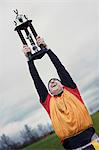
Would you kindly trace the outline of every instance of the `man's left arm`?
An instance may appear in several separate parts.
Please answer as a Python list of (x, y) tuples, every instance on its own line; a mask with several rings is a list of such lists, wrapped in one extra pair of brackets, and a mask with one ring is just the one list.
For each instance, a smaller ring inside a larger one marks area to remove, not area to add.
[(62, 64), (57, 56), (49, 49), (47, 52), (47, 53), (55, 67), (59, 76), (61, 80), (61, 83), (66, 86), (74, 89), (76, 88), (76, 84), (75, 83), (68, 72)]

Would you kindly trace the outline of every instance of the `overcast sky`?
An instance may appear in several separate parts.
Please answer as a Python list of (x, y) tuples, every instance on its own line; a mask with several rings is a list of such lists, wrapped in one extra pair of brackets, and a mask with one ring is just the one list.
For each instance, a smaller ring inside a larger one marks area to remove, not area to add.
[[(25, 14), (28, 18), (33, 20), (33, 24), (38, 34), (44, 38), (48, 45), (56, 54), (60, 59), (69, 72), (81, 91), (81, 94), (89, 111), (93, 112), (99, 109), (99, 72), (98, 65), (99, 67), (98, 36), (98, 30), (99, 32), (98, 22), (99, 18), (98, 13), (98, 1), (94, 0), (49, 0), (45, 1), (37, 0), (0, 0), (0, 134), (5, 133), (9, 135), (16, 133), (22, 129), (25, 123), (33, 127), (40, 123), (44, 123), (51, 122), (47, 114), (40, 104), (39, 99), (30, 75), (28, 69), (27, 61), (22, 51), (22, 44), (17, 34), (14, 30), (15, 26), (14, 24), (14, 20), (16, 16), (13, 11), (14, 9), (18, 9), (20, 13)], [(56, 71), (50, 61), (46, 54), (41, 60), (37, 60), (36, 63), (37, 68), (46, 86), (49, 79), (57, 76)]]

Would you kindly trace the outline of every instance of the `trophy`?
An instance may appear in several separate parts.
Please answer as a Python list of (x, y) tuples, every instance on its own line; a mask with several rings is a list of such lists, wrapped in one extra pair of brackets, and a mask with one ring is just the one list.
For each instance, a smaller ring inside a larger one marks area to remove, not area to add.
[[(26, 15), (19, 14), (17, 9), (15, 10), (14, 11), (16, 15), (15, 22), (14, 20), (15, 26), (16, 26), (14, 30), (17, 31), (18, 34), (21, 40), (24, 45), (29, 45), (27, 44), (27, 40), (28, 40), (31, 46), (33, 51), (31, 52), (29, 52), (27, 53), (29, 61), (30, 60), (34, 60), (42, 58), (46, 52), (46, 49), (42, 43), (39, 47), (41, 48), (39, 50), (35, 43), (33, 39), (33, 35), (36, 40), (37, 34), (37, 33), (34, 28), (32, 24), (32, 20), (28, 20), (28, 17), (27, 19)], [(26, 34), (26, 37), (24, 37), (23, 32)]]

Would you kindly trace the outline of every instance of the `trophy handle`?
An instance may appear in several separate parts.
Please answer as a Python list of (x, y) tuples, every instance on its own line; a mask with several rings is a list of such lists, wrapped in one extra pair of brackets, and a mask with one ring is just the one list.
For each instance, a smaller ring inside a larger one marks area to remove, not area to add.
[[(31, 21), (29, 25), (30, 25), (30, 28), (35, 38), (35, 40), (38, 35), (36, 31), (31, 23)], [(42, 43), (39, 47), (42, 49), (46, 48)]]
[(21, 40), (24, 45), (27, 45), (27, 43), (23, 35), (22, 34), (21, 30), (17, 30), (17, 32)]
[[(23, 44), (26, 45), (27, 45), (27, 43), (24, 37), (21, 32), (21, 30), (17, 30), (17, 32), (19, 36), (20, 37)], [(33, 59), (32, 58), (32, 53), (30, 52), (27, 53), (29, 60)]]

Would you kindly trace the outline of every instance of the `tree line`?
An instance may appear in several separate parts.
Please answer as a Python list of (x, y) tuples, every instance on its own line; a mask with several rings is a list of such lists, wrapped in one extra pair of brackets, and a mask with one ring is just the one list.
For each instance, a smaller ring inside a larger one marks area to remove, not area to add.
[(46, 125), (39, 124), (36, 128), (33, 128), (27, 125), (24, 125), (24, 129), (21, 131), (20, 132), (19, 139), (17, 140), (13, 140), (12, 138), (5, 134), (2, 134), (0, 138), (0, 150), (21, 150), (25, 147), (36, 142), (41, 139), (53, 133), (53, 129), (51, 124), (47, 123)]

